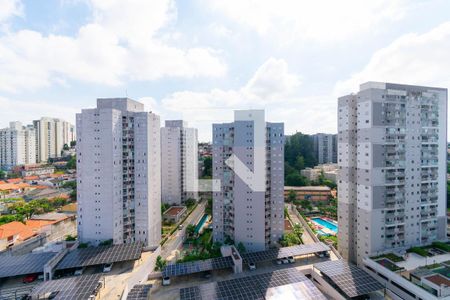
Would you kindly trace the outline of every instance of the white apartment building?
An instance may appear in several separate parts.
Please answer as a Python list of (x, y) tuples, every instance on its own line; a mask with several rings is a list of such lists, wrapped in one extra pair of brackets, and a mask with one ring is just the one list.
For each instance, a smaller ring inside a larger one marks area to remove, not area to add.
[(266, 123), (264, 110), (239, 110), (234, 113), (234, 123), (213, 124), (213, 179), (220, 180), (220, 192), (213, 192), (213, 240), (223, 243), (234, 242), (235, 244), (242, 243), (248, 251), (256, 251), (263, 250), (276, 244), (282, 236), (284, 231), (284, 200), (283, 196), (284, 182), (284, 123)]
[(358, 93), (338, 98), (338, 159), (339, 169), (338, 192), (339, 251), (347, 259), (361, 264), (364, 257), (395, 249), (404, 249), (411, 246), (428, 244), (435, 240), (446, 238), (446, 174), (447, 136), (447, 89), (387, 83), (369, 82), (361, 85)]
[(44, 117), (39, 120), (34, 120), (33, 125), (36, 130), (36, 158), (37, 162), (46, 162), (50, 158), (60, 157), (64, 146), (66, 144), (70, 146), (70, 142), (74, 141), (76, 140), (74, 126), (68, 122), (60, 119)]
[(84, 109), (77, 116), (77, 176), (78, 210), (78, 235), (81, 242), (90, 242), (96, 244), (102, 241), (112, 239), (115, 244), (138, 242), (142, 242), (149, 247), (155, 247), (159, 245), (161, 234), (161, 188), (160, 117), (153, 113), (144, 111), (144, 105), (131, 99), (123, 98), (97, 99), (97, 107), (92, 109)]
[(33, 127), (29, 126), (25, 127), (19, 122), (10, 122), (9, 128), (0, 129), (0, 168), (8, 169), (17, 165), (36, 164), (36, 158), (35, 131)]
[(314, 145), (314, 149), (318, 164), (322, 164), (337, 163), (337, 134), (332, 134), (319, 133), (312, 135)]
[(162, 203), (180, 205), (190, 198), (198, 200), (198, 133), (196, 128), (188, 128), (186, 122), (181, 120), (167, 120), (164, 127), (161, 128), (161, 157)]

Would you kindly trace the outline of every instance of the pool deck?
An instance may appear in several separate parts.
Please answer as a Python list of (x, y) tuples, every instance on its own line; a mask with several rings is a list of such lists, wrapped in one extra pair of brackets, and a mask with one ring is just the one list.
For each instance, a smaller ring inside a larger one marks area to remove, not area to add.
[[(309, 219), (317, 226), (319, 227), (322, 232), (329, 235), (336, 236), (338, 232), (332, 230), (320, 224), (314, 220), (314, 218)], [(333, 224), (337, 226), (336, 222), (335, 221), (331, 221), (327, 219), (325, 219), (321, 217), (316, 217), (321, 219), (323, 219), (322, 220)]]

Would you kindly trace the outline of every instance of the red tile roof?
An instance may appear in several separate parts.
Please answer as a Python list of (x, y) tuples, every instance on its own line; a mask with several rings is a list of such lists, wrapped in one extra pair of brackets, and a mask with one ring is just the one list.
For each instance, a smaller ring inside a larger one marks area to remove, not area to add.
[(18, 240), (22, 241), (26, 240), (36, 235), (36, 233), (31, 230), (31, 228), (26, 225), (22, 223), (17, 221), (14, 221), (0, 226), (0, 239), (5, 239), (12, 236), (17, 235), (19, 235)]

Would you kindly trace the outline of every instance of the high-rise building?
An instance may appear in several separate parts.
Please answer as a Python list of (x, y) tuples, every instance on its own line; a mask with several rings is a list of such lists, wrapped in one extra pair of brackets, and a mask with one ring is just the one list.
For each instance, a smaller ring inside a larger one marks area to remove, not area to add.
[(60, 119), (44, 117), (39, 120), (34, 120), (33, 125), (36, 130), (36, 162), (47, 162), (51, 158), (60, 157), (63, 149), (64, 145), (70, 146), (70, 143), (76, 139), (73, 125), (66, 121)]
[(314, 149), (318, 164), (322, 164), (337, 163), (337, 134), (329, 134), (319, 133), (313, 135)]
[(284, 200), (283, 196), (284, 184), (284, 123), (265, 123), (264, 110), (244, 110), (235, 112), (233, 123), (213, 124), (213, 179), (220, 180), (220, 192), (213, 191), (213, 234), (214, 240), (222, 243), (233, 242), (237, 244), (242, 243), (248, 251), (254, 251), (263, 250), (276, 244), (282, 236), (284, 231)]
[(20, 122), (10, 122), (9, 128), (0, 129), (0, 168), (8, 169), (18, 165), (35, 164), (36, 162), (35, 129), (31, 126), (24, 127)]
[(103, 241), (112, 239), (115, 244), (135, 242), (142, 242), (149, 247), (155, 247), (159, 245), (161, 234), (161, 190), (160, 117), (153, 113), (144, 111), (144, 105), (131, 99), (123, 98), (97, 99), (97, 108), (89, 109), (83, 109), (77, 116), (77, 176), (78, 210), (78, 235), (81, 242), (90, 242), (96, 244)]
[(162, 199), (163, 203), (180, 205), (190, 198), (194, 199), (198, 199), (198, 137), (197, 129), (187, 127), (187, 123), (181, 120), (167, 120), (164, 127), (161, 128), (161, 143)]
[(360, 263), (364, 257), (390, 250), (428, 244), (435, 240), (446, 238), (446, 185), (447, 125), (447, 89), (387, 83), (369, 82), (361, 85), (358, 93), (339, 98), (338, 105), (338, 158), (339, 170), (338, 193), (339, 250), (345, 258)]

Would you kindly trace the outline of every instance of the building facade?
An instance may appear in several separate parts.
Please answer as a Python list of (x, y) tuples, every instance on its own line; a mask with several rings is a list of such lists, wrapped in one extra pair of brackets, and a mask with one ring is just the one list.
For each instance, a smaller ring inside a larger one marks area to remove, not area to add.
[(369, 82), (361, 85), (358, 93), (338, 98), (338, 159), (339, 169), (338, 192), (339, 251), (347, 259), (361, 264), (364, 257), (394, 249), (404, 249), (411, 246), (428, 244), (435, 240), (446, 238), (446, 177), (447, 125), (447, 89), (386, 83)]
[(115, 244), (138, 242), (142, 242), (149, 247), (155, 247), (159, 245), (161, 234), (161, 187), (160, 118), (156, 114), (144, 111), (143, 104), (127, 98), (97, 99), (97, 108), (91, 109), (83, 109), (81, 113), (77, 114), (77, 176), (78, 210), (78, 234), (80, 241), (97, 244), (103, 241), (112, 239)]
[(29, 126), (25, 127), (19, 122), (10, 122), (9, 128), (0, 129), (0, 168), (9, 169), (15, 166), (21, 165), (32, 164), (36, 164), (36, 156), (35, 131), (33, 127)]
[(161, 141), (162, 201), (163, 203), (180, 205), (190, 198), (198, 200), (198, 136), (197, 129), (187, 127), (187, 123), (181, 120), (167, 120), (164, 127), (161, 128)]
[(33, 125), (36, 131), (36, 160), (38, 163), (42, 162), (46, 162), (51, 158), (61, 157), (64, 145), (70, 146), (70, 143), (76, 139), (75, 134), (74, 126), (68, 122), (60, 119), (44, 117), (39, 120), (34, 120)]
[(220, 180), (220, 191), (213, 191), (213, 235), (214, 241), (225, 243), (233, 242), (237, 244), (242, 243), (248, 251), (257, 251), (266, 249), (276, 244), (283, 235), (284, 228), (284, 201), (283, 197), (284, 183), (284, 123), (265, 123), (264, 110), (245, 110), (241, 111), (235, 111), (233, 123), (213, 124), (213, 179)]
[(329, 134), (319, 133), (313, 135), (314, 149), (318, 164), (337, 163), (337, 134)]

